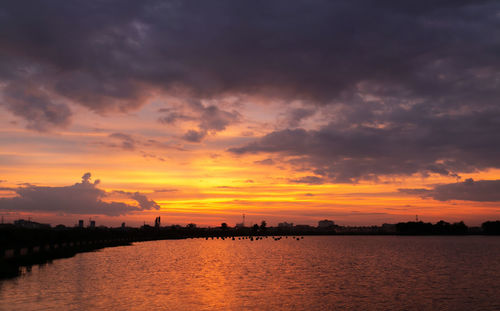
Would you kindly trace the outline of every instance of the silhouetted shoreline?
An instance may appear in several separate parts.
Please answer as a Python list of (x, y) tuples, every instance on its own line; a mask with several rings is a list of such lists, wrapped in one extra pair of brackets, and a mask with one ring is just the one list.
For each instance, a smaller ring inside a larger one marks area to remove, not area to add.
[(317, 227), (305, 225), (281, 224), (277, 227), (266, 227), (264, 220), (261, 226), (255, 225), (251, 227), (230, 227), (224, 223), (219, 227), (200, 228), (193, 224), (184, 227), (177, 225), (162, 227), (158, 224), (154, 227), (146, 225), (139, 228), (122, 227), (118, 228), (96, 227), (89, 228), (57, 226), (53, 228), (49, 226), (29, 221), (22, 221), (15, 224), (0, 224), (0, 278), (6, 278), (18, 276), (22, 266), (30, 269), (31, 265), (44, 264), (55, 259), (72, 257), (78, 253), (93, 251), (107, 247), (130, 245), (134, 242), (158, 240), (195, 238), (239, 240), (243, 239), (256, 240), (263, 238), (274, 237), (276, 241), (282, 238), (318, 235), (500, 235), (500, 221), (487, 221), (480, 227), (468, 227), (462, 222), (452, 224), (442, 221), (433, 224), (420, 221), (391, 224), (385, 224), (381, 226), (351, 227), (333, 225), (333, 222), (325, 220), (329, 226)]

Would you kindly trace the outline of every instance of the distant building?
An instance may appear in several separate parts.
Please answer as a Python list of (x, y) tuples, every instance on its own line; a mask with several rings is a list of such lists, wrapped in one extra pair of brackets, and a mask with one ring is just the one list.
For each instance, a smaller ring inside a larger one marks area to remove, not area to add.
[(155, 228), (160, 228), (161, 223), (161, 219), (159, 215), (158, 217), (155, 218)]
[(122, 221), (121, 228), (124, 229), (126, 225), (124, 221), (123, 223)]
[(18, 227), (28, 228), (35, 229), (45, 228), (49, 228), (52, 227), (48, 224), (43, 224), (35, 222), (28, 220), (20, 219), (14, 221), (14, 225)]
[(78, 223), (78, 228), (83, 228), (84, 226), (84, 220), (79, 220)]
[(315, 228), (311, 227), (313, 226), (307, 225), (295, 225), (294, 228), (295, 230), (304, 231), (309, 231)]
[(325, 229), (332, 228), (336, 225), (335, 224), (333, 221), (325, 219), (318, 222), (318, 228), (321, 229)]
[(394, 224), (390, 224), (384, 223), (382, 226), (382, 232), (389, 233), (396, 233), (397, 229), (396, 231), (396, 225)]
[(293, 223), (281, 222), (283, 223), (279, 223), (278, 226), (278, 228), (285, 228), (289, 229), (293, 227)]
[(90, 220), (90, 224), (89, 227), (91, 228), (95, 228), (96, 227), (96, 223), (95, 220)]
[(240, 223), (236, 223), (235, 227), (238, 228), (244, 228), (245, 226), (245, 214), (243, 214), (242, 217), (242, 222)]

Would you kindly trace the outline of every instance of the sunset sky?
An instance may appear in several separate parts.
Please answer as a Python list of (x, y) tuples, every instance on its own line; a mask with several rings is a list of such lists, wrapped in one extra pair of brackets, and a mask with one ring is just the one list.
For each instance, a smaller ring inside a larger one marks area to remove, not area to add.
[(45, 223), (73, 225), (80, 219), (95, 219), (98, 225), (142, 225), (161, 215), (163, 224), (234, 225), (245, 213), (247, 224), (289, 222), (314, 225), (325, 217), (341, 225), (376, 225), (414, 220), (416, 215), (423, 221), (465, 221), (469, 226), (500, 218), (500, 7), (499, 1), (403, 1), (397, 0), (295, 1), (187, 1), (66, 1), (4, 1), (0, 6), (0, 211), (6, 223), (22, 217)]

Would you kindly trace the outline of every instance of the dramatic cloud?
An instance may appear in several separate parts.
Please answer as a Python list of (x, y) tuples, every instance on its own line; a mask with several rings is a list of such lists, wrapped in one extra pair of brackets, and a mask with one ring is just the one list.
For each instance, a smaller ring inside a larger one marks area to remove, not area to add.
[(119, 192), (138, 202), (137, 206), (130, 205), (120, 202), (108, 202), (102, 201), (109, 195), (103, 190), (98, 188), (99, 180), (97, 180), (93, 183), (90, 182), (91, 174), (87, 173), (82, 176), (82, 181), (71, 186), (57, 187), (44, 187), (28, 185), (12, 189), (11, 190), (16, 192), (17, 196), (10, 198), (0, 198), (0, 209), (14, 211), (49, 212), (72, 214), (106, 215), (115, 216), (128, 214), (139, 211), (155, 209), (161, 208), (157, 203), (138, 192), (131, 193), (125, 192)]
[(170, 125), (180, 121), (198, 121), (198, 130), (189, 129), (182, 138), (191, 142), (199, 142), (209, 134), (214, 134), (217, 132), (225, 130), (227, 126), (238, 122), (240, 118), (240, 114), (236, 111), (229, 112), (212, 105), (205, 106), (200, 101), (189, 101), (184, 107), (177, 108), (185, 111), (181, 112), (173, 108), (162, 108), (158, 112), (167, 114), (159, 118), (159, 122)]
[(305, 109), (307, 108), (296, 108), (288, 111), (284, 116), (284, 123), (289, 127), (294, 128), (299, 126), (303, 120), (304, 120), (312, 116), (316, 113), (316, 110), (311, 108)]
[[(314, 104), (344, 103), (355, 95), (373, 99), (390, 106), (432, 99), (436, 105), (452, 107), (496, 105), (500, 92), (497, 81), (500, 64), (498, 56), (499, 37), (498, 1), (421, 1), (410, 3), (396, 0), (302, 1), (273, 0), (269, 1), (147, 1), (79, 1), (69, 4), (65, 1), (32, 1), (3, 3), (0, 14), (0, 84), (7, 88), (28, 84), (30, 90), (42, 90), (51, 96), (57, 96), (99, 112), (113, 110), (123, 111), (140, 106), (152, 95), (166, 93), (187, 98), (212, 99), (229, 94), (242, 94), (287, 100), (305, 100)], [(69, 113), (64, 103), (56, 109), (47, 97), (33, 101), (29, 97), (19, 95), (16, 103), (5, 99), (1, 101), (12, 112), (27, 119), (31, 127), (38, 129), (64, 125)], [(207, 130), (219, 127), (209, 121), (200, 125)]]
[(228, 149), (234, 154), (260, 153), (278, 154), (285, 158), (290, 157), (289, 161), (299, 170), (309, 171), (317, 175), (316, 179), (307, 178), (303, 181), (309, 184), (312, 179), (318, 184), (322, 180), (333, 182), (354, 182), (360, 180), (377, 180), (382, 176), (406, 176), (418, 173), (424, 176), (432, 173), (455, 177), (460, 173), (500, 167), (500, 109), (491, 109), (480, 112), (457, 112), (453, 115), (429, 112), (418, 105), (407, 109), (399, 108), (391, 110), (379, 115), (373, 114), (363, 118), (359, 116), (358, 123), (347, 124), (342, 120), (334, 122), (317, 130), (291, 129), (273, 132), (242, 147)]
[(193, 116), (189, 116), (178, 112), (171, 108), (163, 108), (158, 110), (159, 113), (163, 113), (165, 115), (161, 117), (160, 116), (159, 121), (162, 123), (167, 124), (169, 125), (174, 124), (179, 121), (188, 121), (197, 120)]
[(468, 179), (463, 182), (459, 182), (450, 184), (437, 185), (432, 189), (398, 189), (402, 193), (420, 196), (424, 198), (432, 198), (441, 201), (458, 200), (467, 201), (490, 202), (500, 202), (500, 180), (485, 180), (475, 181), (472, 179)]
[(23, 83), (20, 85), (11, 84), (3, 88), (2, 97), (0, 101), (7, 109), (15, 115), (26, 119), (28, 128), (43, 132), (49, 130), (54, 127), (65, 127), (69, 125), (71, 118), (71, 112), (68, 106), (62, 103), (57, 103), (50, 95), (34, 86), (25, 85)]
[[(49, 1), (5, 2), (0, 10), (0, 104), (13, 114), (27, 120), (28, 127), (40, 131), (67, 126), (71, 118), (71, 105), (78, 104), (96, 112), (127, 111), (159, 98), (174, 98), (182, 105), (161, 109), (160, 122), (170, 125), (180, 121), (193, 123), (179, 136), (188, 142), (198, 142), (246, 118), (221, 103), (224, 98), (244, 98), (249, 107), (255, 102), (288, 105), (283, 108), (284, 126), (245, 145), (229, 149), (235, 154), (266, 153), (276, 161), (286, 161), (305, 177), (295, 177), (290, 181), (307, 183), (376, 181), (383, 177), (438, 174), (455, 177), (462, 173), (500, 167), (500, 57), (499, 1), (434, 1), (364, 0), (310, 1), (302, 0), (236, 1), (232, 0), (206, 1), (123, 0), (66, 2), (62, 0)], [(128, 134), (116, 133), (109, 137), (123, 149), (134, 150), (139, 142)], [(303, 120), (319, 120), (303, 130)]]

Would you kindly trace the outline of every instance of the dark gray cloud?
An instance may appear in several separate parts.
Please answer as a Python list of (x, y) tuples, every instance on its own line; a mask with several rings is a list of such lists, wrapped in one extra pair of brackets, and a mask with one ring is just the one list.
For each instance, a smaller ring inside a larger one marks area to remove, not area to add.
[(27, 127), (31, 129), (43, 132), (51, 129), (54, 127), (65, 127), (70, 124), (72, 113), (68, 106), (63, 103), (59, 103), (48, 94), (35, 85), (30, 85), (23, 82), (19, 84), (10, 84), (4, 87), (0, 100), (0, 104), (3, 104), (8, 111), (17, 116), (24, 118), (27, 122)]
[[(113, 133), (109, 135), (109, 137), (117, 140), (120, 141), (119, 147), (125, 150), (129, 150), (132, 151), (136, 149), (136, 145), (137, 143), (135, 139), (131, 136), (127, 134), (121, 133)], [(109, 145), (112, 146), (116, 146), (113, 144)]]
[(292, 128), (298, 127), (300, 125), (302, 121), (312, 116), (316, 113), (316, 110), (312, 108), (293, 108), (295, 109), (291, 109), (285, 113), (284, 118), (285, 125)]
[(437, 185), (430, 189), (398, 189), (402, 193), (420, 196), (424, 198), (432, 198), (441, 201), (459, 200), (466, 201), (491, 202), (500, 202), (500, 180), (483, 180), (475, 181), (472, 179), (468, 179), (463, 182)]
[(204, 131), (189, 130), (181, 137), (185, 140), (191, 142), (200, 142), (204, 139), (208, 132)]
[(138, 204), (139, 209), (142, 210), (160, 209), (160, 207), (155, 201), (151, 200), (150, 200), (144, 195), (139, 192), (116, 191), (112, 192), (128, 196), (130, 198), (136, 201)]
[(225, 111), (213, 105), (206, 106), (198, 101), (188, 101), (184, 107), (172, 108), (161, 108), (158, 112), (167, 114), (159, 118), (160, 123), (171, 125), (179, 121), (198, 121), (198, 130), (189, 129), (182, 138), (191, 142), (199, 142), (204, 139), (207, 135), (216, 133), (225, 130), (227, 126), (239, 122), (240, 118), (240, 114), (236, 111)]
[(82, 181), (71, 186), (55, 187), (46, 187), (31, 185), (27, 185), (12, 189), (18, 195), (11, 198), (0, 198), (0, 209), (14, 211), (49, 212), (71, 214), (107, 215), (114, 216), (129, 214), (134, 212), (161, 208), (154, 200), (149, 200), (146, 196), (138, 192), (131, 193), (127, 192), (119, 192), (138, 202), (136, 206), (127, 204), (120, 202), (109, 202), (103, 201), (109, 194), (105, 191), (98, 188), (99, 180), (91, 182), (91, 174), (87, 173), (82, 176)]
[(173, 192), (177, 192), (178, 190), (179, 189), (169, 188), (166, 188), (162, 189), (157, 189), (153, 191), (156, 193), (162, 193)]
[(240, 116), (238, 112), (234, 111), (230, 112), (222, 110), (215, 106), (211, 105), (205, 107), (200, 104), (197, 109), (201, 111), (200, 116), (200, 121), (199, 128), (206, 131), (211, 132), (223, 131), (228, 126), (238, 121)]
[(165, 115), (161, 117), (160, 116), (159, 121), (162, 123), (167, 124), (169, 125), (174, 124), (179, 121), (190, 121), (195, 120), (195, 118), (178, 112), (173, 109), (169, 108), (163, 108), (158, 110), (159, 113), (163, 113)]
[(325, 181), (324, 179), (316, 176), (307, 176), (296, 179), (291, 179), (288, 181), (295, 183), (303, 183), (313, 185), (323, 184)]
[(155, 153), (138, 149), (147, 149), (153, 147), (156, 149), (163, 149), (167, 150), (170, 149), (183, 150), (179, 145), (168, 141), (166, 142), (161, 142), (154, 139), (146, 139), (143, 137), (136, 135), (131, 135), (124, 133), (116, 132), (108, 135), (111, 141), (109, 142), (96, 142), (95, 144), (104, 146), (112, 148), (117, 148), (122, 149), (128, 151), (137, 151), (145, 158), (149, 158), (156, 159), (162, 162), (166, 162), (165, 158)]
[[(41, 130), (66, 126), (72, 118), (68, 103), (77, 103), (97, 112), (129, 110), (143, 105), (150, 95), (164, 94), (182, 99), (184, 108), (162, 112), (161, 122), (172, 124), (179, 120), (197, 122), (197, 128), (188, 130), (183, 137), (187, 141), (198, 142), (238, 121), (240, 117), (236, 111), (227, 111), (212, 103), (226, 96), (250, 96), (302, 103), (302, 108), (287, 110), (287, 129), (277, 130), (247, 145), (230, 149), (237, 154), (264, 152), (281, 156), (309, 177), (295, 179), (296, 182), (354, 182), (360, 180), (377, 180), (382, 176), (420, 175), (436, 174), (455, 176), (461, 173), (500, 167), (500, 105), (500, 57), (499, 1), (426, 1), (411, 2), (394, 0), (292, 1), (279, 0), (263, 1), (141, 1), (123, 0), (66, 2), (56, 1), (3, 2), (0, 12), (0, 103), (15, 115), (26, 119), (30, 128)], [(298, 128), (303, 120), (316, 115), (320, 107), (323, 127), (306, 130)], [(113, 137), (121, 140), (123, 148), (135, 148), (133, 142), (124, 137)]]
[(489, 109), (482, 111), (468, 111), (451, 114), (443, 114), (439, 112), (429, 112), (426, 106), (416, 105), (410, 108), (394, 108), (381, 114), (371, 114), (365, 117), (359, 117), (359, 123), (346, 123), (343, 119), (333, 122), (317, 130), (290, 129), (273, 132), (244, 146), (228, 149), (234, 154), (260, 153), (274, 154), (274, 160), (279, 155), (282, 160), (287, 160), (296, 167), (297, 171), (309, 171), (325, 182), (355, 182), (361, 180), (378, 180), (380, 176), (406, 176), (414, 174), (428, 175), (435, 174), (457, 177), (461, 173), (471, 172), (492, 168), (500, 168), (500, 109)]
[[(340, 103), (355, 95), (370, 95), (386, 105), (399, 105), (418, 100), (433, 99), (436, 105), (451, 107), (495, 105), (500, 94), (497, 81), (500, 64), (498, 57), (499, 37), (498, 1), (420, 1), (412, 3), (395, 0), (295, 1), (276, 0), (268, 1), (135, 1), (131, 0), (87, 1), (34, 1), (10, 1), (3, 3), (0, 14), (0, 79), (4, 88), (29, 84), (31, 90), (45, 90), (48, 94), (81, 104), (95, 111), (126, 110), (141, 106), (150, 94), (167, 91), (170, 95), (211, 99), (230, 94), (242, 94), (307, 101), (316, 104)], [(29, 120), (37, 120), (29, 113), (35, 110), (43, 125), (32, 124), (32, 128), (45, 128), (44, 123), (61, 126), (66, 114), (52, 116), (49, 104), (38, 104), (26, 99), (16, 104), (6, 104), (12, 112)], [(201, 126), (217, 127), (209, 121)], [(368, 103), (364, 110), (373, 110)]]
[(256, 161), (254, 161), (255, 164), (266, 165), (274, 165), (275, 163), (276, 162), (272, 159), (271, 158), (267, 158), (267, 159)]
[(164, 158), (153, 153), (149, 153), (147, 152), (141, 151), (141, 155), (145, 158), (149, 158), (156, 159), (162, 162), (165, 162), (166, 160)]

